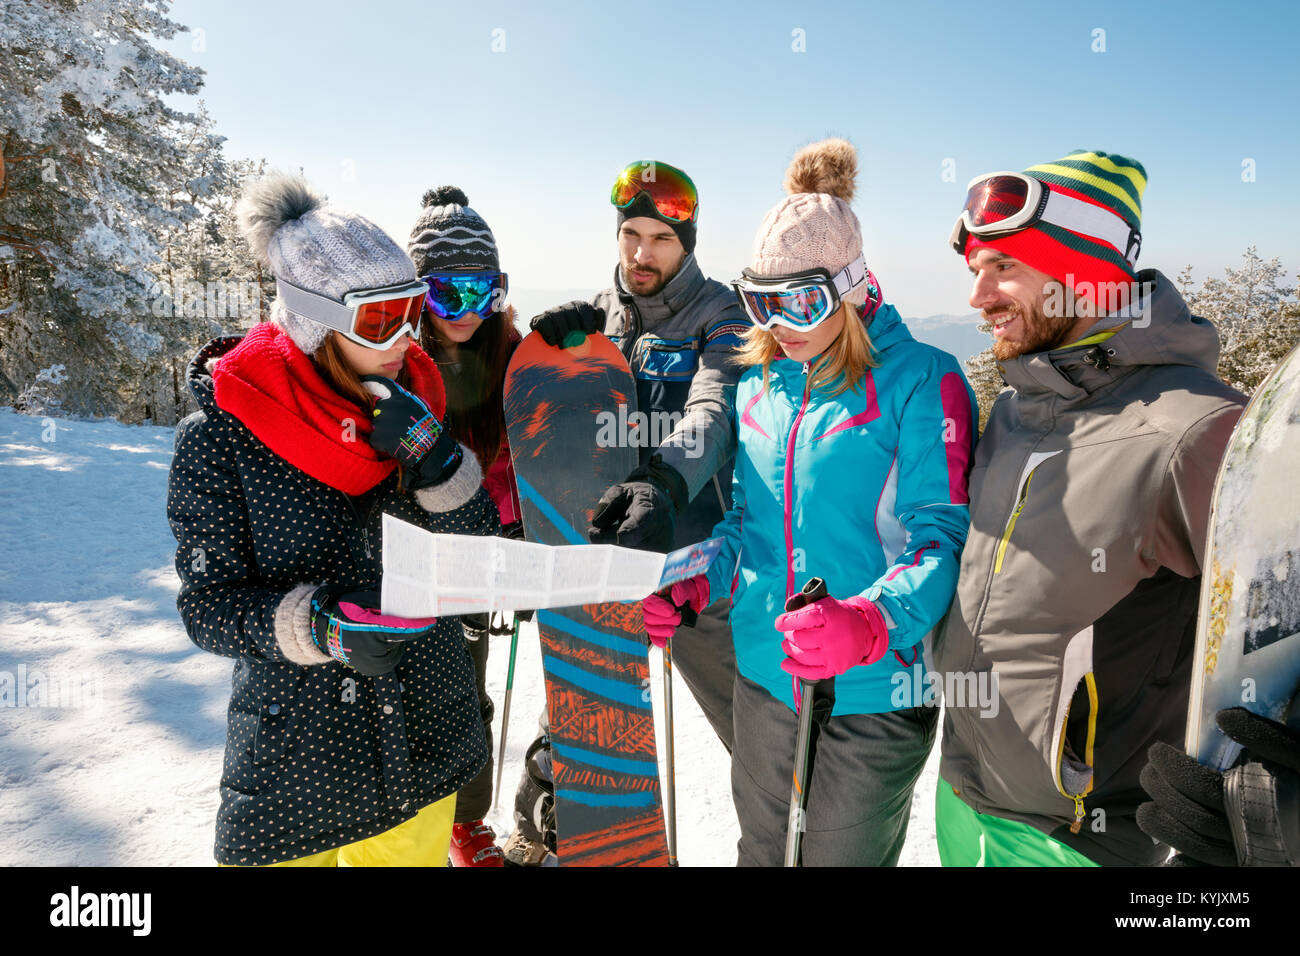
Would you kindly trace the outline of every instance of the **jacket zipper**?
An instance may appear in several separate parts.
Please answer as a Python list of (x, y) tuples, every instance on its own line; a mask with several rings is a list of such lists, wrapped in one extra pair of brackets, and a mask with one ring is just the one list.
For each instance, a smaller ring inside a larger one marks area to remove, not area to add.
[[(984, 618), (992, 592), (994, 578), (997, 572), (995, 559), (995, 566), (991, 567), (983, 588), (978, 610), (971, 630), (970, 655), (966, 664), (967, 669), (973, 668)], [(1043, 433), (1034, 441), (1023, 460), (1026, 465), (1031, 459), (1036, 450), (1041, 444), (1047, 433)], [(1008, 518), (1009, 523), (1017, 514), (1013, 508), (1013, 515)], [(958, 710), (954, 710), (954, 719), (957, 719)], [(1008, 531), (1005, 536), (1010, 536)]]
[(344, 493), (345, 499), (360, 529), (360, 533), (365, 555), (368, 561), (373, 562), (373, 556), (368, 539), (366, 523), (353, 502), (352, 497)]
[[(347, 540), (351, 557), (359, 566), (355, 544), (349, 528), (340, 518), (331, 502), (333, 494), (341, 495), (360, 529), (361, 539), (367, 562), (373, 564), (374, 558), (365, 531), (365, 525), (350, 495), (337, 489), (328, 489), (321, 482), (313, 481), (302, 475), (304, 486), (313, 494), (328, 512)], [(377, 497), (372, 500), (368, 515), (378, 501)]]
[(1000, 573), (1007, 548), (1017, 520), (1026, 504), (1029, 487), (1036, 469), (1027, 476), (1020, 491), (1016, 505), (1006, 525), (996, 553), (994, 569), (994, 574)]
[(804, 384), (801, 405), (792, 426), (787, 442), (787, 455), (784, 478), (785, 506), (785, 530), (787, 565), (787, 599), (795, 593), (795, 585), (793, 563), (793, 539), (792, 520), (793, 498), (793, 459), (796, 436), (809, 399), (809, 383), (808, 379), (809, 363), (805, 362), (803, 366)]
[(632, 335), (628, 336), (627, 346), (623, 353), (625, 358), (631, 366), (642, 334), (642, 326), (639, 311), (634, 303), (629, 303), (625, 308), (627, 316), (631, 319), (629, 330), (625, 325), (625, 331), (630, 331)]
[(1093, 673), (1086, 673), (1084, 678), (1088, 691), (1090, 709), (1089, 714), (1087, 736), (1085, 747), (1084, 762), (1093, 769), (1093, 775), (1088, 785), (1078, 794), (1067, 793), (1062, 783), (1060, 769), (1063, 762), (1070, 708), (1067, 704), (1061, 728), (1060, 740), (1055, 761), (1055, 784), (1060, 793), (1073, 801), (1075, 808), (1075, 817), (1070, 826), (1070, 832), (1075, 835), (1080, 831), (1086, 812), (1083, 797), (1091, 792), (1095, 778), (1094, 749), (1098, 703), (1098, 697)]

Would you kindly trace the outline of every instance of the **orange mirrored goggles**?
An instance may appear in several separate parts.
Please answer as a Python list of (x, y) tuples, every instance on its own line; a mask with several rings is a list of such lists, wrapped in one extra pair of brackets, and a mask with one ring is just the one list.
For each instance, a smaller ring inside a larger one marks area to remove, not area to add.
[(631, 164), (620, 173), (611, 192), (611, 204), (620, 209), (628, 208), (642, 195), (648, 196), (658, 215), (665, 220), (684, 223), (694, 221), (698, 215), (698, 194), (694, 183), (683, 171), (664, 163), (645, 161)]
[(276, 278), (277, 296), (288, 310), (339, 332), (355, 343), (378, 350), (388, 350), (404, 333), (418, 339), (427, 286), (423, 281), (417, 280), (393, 286), (348, 292), (341, 302), (298, 287), (282, 279)]

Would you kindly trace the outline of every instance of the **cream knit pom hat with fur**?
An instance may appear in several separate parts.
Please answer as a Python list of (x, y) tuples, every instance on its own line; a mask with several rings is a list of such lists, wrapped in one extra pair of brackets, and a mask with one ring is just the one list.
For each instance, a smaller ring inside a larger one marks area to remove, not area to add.
[[(775, 277), (822, 267), (834, 274), (858, 257), (863, 251), (860, 223), (849, 204), (854, 195), (857, 170), (857, 152), (847, 140), (832, 138), (806, 146), (796, 154), (786, 173), (784, 187), (789, 195), (767, 213), (755, 239), (751, 271), (757, 275)], [(858, 307), (866, 301), (868, 286), (863, 282), (844, 297), (845, 302)]]

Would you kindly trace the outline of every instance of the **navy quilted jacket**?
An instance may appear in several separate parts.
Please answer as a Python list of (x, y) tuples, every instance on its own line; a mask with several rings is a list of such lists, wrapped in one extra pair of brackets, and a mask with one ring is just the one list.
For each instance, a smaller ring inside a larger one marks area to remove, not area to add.
[[(356, 499), (305, 474), (269, 450), (241, 422), (215, 405), (208, 365), (239, 343), (228, 337), (206, 345), (189, 368), (189, 384), (201, 408), (177, 426), (166, 513), (177, 541), (178, 608), (191, 640), (202, 649), (235, 659), (215, 847), (217, 862), (238, 865), (268, 864), (303, 857), (384, 832), (414, 816), (418, 810), (462, 788), (485, 764), (488, 756), (471, 663), (459, 618), (443, 618), (429, 635), (410, 643), (395, 673), (370, 679), (333, 660), (317, 661), (305, 631), (305, 597), (319, 584), (378, 585), (381, 572), (381, 521), (384, 512), (439, 532), (493, 534), (500, 527), (495, 506), (477, 484), (458, 501), (442, 499), (443, 510), (429, 511), (430, 502), (398, 491), (395, 474)], [(467, 453), (464, 467), (477, 468)]]

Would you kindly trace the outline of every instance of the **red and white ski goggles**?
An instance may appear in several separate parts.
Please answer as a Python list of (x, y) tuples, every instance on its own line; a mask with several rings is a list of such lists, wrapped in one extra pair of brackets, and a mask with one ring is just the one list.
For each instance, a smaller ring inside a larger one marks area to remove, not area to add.
[(345, 294), (342, 302), (301, 288), (277, 277), (276, 282), (277, 296), (288, 310), (337, 331), (353, 342), (372, 349), (387, 350), (404, 334), (410, 334), (413, 339), (418, 339), (421, 319), (428, 287), (421, 279), (383, 288), (353, 291)]
[(1135, 267), (1141, 244), (1140, 232), (1111, 210), (1050, 189), (1039, 180), (1022, 173), (1003, 171), (977, 176), (968, 184), (965, 204), (950, 235), (950, 245), (959, 254), (964, 254), (968, 238), (972, 236), (988, 239), (1010, 235), (1040, 222), (1045, 222), (1108, 244), (1122, 253), (1131, 267)]

